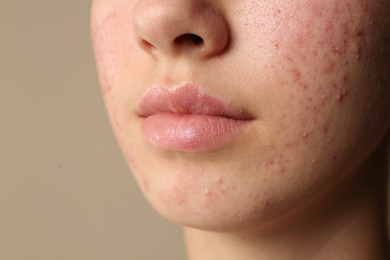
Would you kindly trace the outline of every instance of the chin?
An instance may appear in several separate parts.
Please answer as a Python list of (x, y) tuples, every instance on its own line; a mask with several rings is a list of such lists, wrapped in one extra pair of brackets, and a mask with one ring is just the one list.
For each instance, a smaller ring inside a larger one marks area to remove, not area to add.
[[(238, 232), (257, 227), (264, 227), (279, 221), (283, 221), (284, 217), (301, 205), (303, 198), (303, 192), (298, 192), (296, 187), (302, 187), (299, 184), (295, 185), (282, 177), (273, 178), (274, 174), (264, 169), (255, 173), (250, 169), (245, 173), (238, 167), (238, 171), (232, 170), (233, 166), (207, 168), (203, 166), (188, 167), (188, 163), (182, 166), (163, 167), (170, 170), (149, 169), (142, 167), (145, 171), (141, 172), (134, 168), (133, 173), (143, 193), (153, 208), (161, 215), (170, 221), (179, 225), (202, 230), (222, 232)], [(187, 170), (182, 170), (185, 165)]]

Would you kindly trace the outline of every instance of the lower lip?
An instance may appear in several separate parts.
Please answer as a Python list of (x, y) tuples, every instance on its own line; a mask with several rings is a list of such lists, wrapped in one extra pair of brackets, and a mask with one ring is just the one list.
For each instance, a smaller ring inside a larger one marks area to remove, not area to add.
[(184, 115), (169, 113), (157, 113), (144, 118), (142, 124), (142, 132), (147, 141), (157, 148), (167, 151), (196, 152), (207, 151), (216, 149), (229, 143), (243, 131), (248, 124), (249, 120), (239, 120), (227, 117), (197, 114), (188, 114)]

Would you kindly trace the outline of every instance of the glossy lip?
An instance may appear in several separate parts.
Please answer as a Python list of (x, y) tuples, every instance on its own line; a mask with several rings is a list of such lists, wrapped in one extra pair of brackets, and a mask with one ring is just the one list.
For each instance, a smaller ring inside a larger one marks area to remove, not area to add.
[(138, 113), (142, 119), (141, 128), (144, 138), (151, 144), (159, 149), (167, 151), (198, 152), (212, 150), (220, 147), (229, 142), (242, 132), (249, 122), (253, 120), (253, 117), (242, 109), (229, 106), (221, 101), (204, 92), (198, 87), (190, 83), (183, 83), (183, 84), (171, 87), (159, 86), (154, 86), (148, 89), (141, 99), (139, 106)]

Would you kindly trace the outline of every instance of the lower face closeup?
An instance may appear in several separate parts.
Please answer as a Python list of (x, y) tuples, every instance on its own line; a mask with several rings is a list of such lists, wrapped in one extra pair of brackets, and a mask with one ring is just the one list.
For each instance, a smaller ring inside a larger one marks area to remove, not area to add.
[(276, 220), (297, 210), (349, 175), (353, 174), (389, 131), (390, 20), (390, 1), (374, 0), (317, 0), (275, 1), (196, 0), (94, 0), (92, 10), (92, 35), (99, 76), (108, 113), (119, 144), (136, 179), (145, 196), (157, 211), (174, 222), (188, 226), (210, 230), (237, 230), (244, 226)]

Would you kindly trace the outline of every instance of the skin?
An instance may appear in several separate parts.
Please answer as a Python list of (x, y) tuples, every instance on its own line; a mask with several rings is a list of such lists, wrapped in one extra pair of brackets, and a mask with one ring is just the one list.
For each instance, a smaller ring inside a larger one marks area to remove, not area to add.
[[(382, 0), (298, 0), (294, 1), (172, 0), (94, 0), (92, 10), (92, 36), (101, 86), (108, 113), (120, 146), (141, 189), (153, 207), (166, 218), (185, 227), (189, 259), (385, 259), (388, 254), (384, 208), (386, 164), (389, 126), (390, 74), (390, 2)], [(142, 119), (137, 112), (137, 107), (143, 94), (154, 84), (175, 85), (185, 81), (194, 82), (209, 94), (248, 111), (255, 118), (249, 127), (230, 143), (214, 150), (190, 153), (157, 149), (146, 141), (141, 132)], [(187, 34), (199, 36), (196, 41)]]

